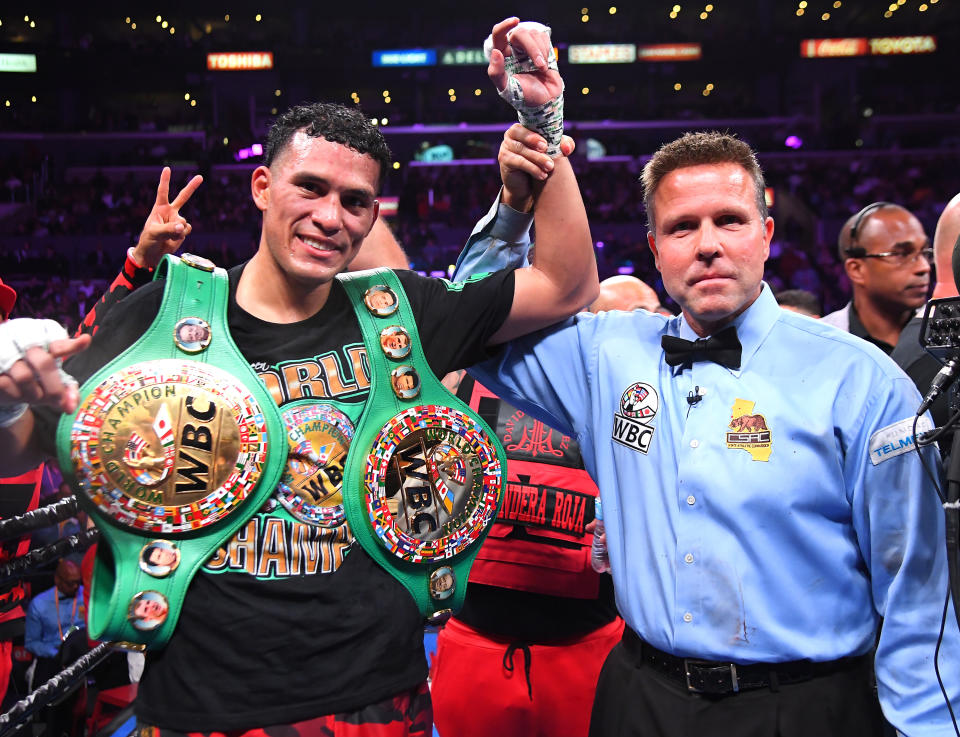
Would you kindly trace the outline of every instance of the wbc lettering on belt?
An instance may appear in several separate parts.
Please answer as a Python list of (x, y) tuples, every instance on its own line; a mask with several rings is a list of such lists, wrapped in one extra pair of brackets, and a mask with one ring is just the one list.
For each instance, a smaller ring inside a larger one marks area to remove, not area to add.
[(92, 389), (82, 402), (71, 427), (72, 463), (82, 490), (97, 507), (120, 524), (144, 531), (169, 533), (188, 532), (214, 523), (239, 506), (255, 487), (261, 473), (267, 444), (265, 418), (255, 398), (225, 372), (206, 364), (170, 359), (135, 364), (113, 373)]

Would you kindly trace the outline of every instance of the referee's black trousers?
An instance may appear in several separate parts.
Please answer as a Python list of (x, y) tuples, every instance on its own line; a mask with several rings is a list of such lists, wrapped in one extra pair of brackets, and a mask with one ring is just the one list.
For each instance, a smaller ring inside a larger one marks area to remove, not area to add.
[(590, 724), (589, 737), (876, 737), (883, 735), (883, 721), (871, 676), (872, 658), (863, 658), (855, 668), (818, 676), (799, 683), (748, 690), (726, 695), (693, 694), (678, 680), (633, 657), (621, 641), (610, 653), (600, 674)]

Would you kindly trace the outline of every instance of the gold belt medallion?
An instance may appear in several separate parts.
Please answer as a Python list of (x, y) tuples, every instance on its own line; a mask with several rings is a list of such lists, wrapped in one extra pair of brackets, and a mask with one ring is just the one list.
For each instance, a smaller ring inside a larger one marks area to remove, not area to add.
[(345, 517), (343, 508), (342, 483), (347, 455), (354, 432), (354, 426), (347, 415), (331, 405), (318, 403), (285, 408), (282, 413), (287, 433), (289, 450), (285, 470), (277, 488), (277, 498), (290, 514), (304, 522), (325, 527), (336, 527), (344, 523)]
[(249, 496), (260, 477), (266, 456), (266, 423), (256, 399), (231, 375), (211, 365), (178, 359), (140, 362), (111, 374), (86, 396), (71, 427), (72, 459), (75, 473), (84, 493), (104, 513), (121, 525), (143, 531), (174, 534), (203, 528), (227, 516)]
[(367, 462), (364, 482), (366, 507), (376, 534), (391, 553), (410, 562), (446, 559), (458, 554), (475, 542), (495, 516), (502, 483), (502, 471), (495, 447), (481, 426), (467, 414), (454, 408), (436, 405), (424, 405), (405, 410), (390, 420), (377, 435)]

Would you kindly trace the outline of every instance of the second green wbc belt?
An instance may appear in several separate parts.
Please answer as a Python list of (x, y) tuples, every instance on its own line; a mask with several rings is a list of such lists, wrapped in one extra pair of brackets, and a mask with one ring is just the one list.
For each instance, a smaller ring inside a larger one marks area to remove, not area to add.
[(227, 322), (229, 284), (226, 274), (205, 259), (166, 257), (157, 272), (167, 277), (160, 311), (143, 337), (83, 384), (78, 411), (61, 419), (57, 434), (59, 465), (78, 490), (78, 500), (93, 517), (101, 533), (95, 565), (88, 621), (91, 637), (152, 649), (164, 646), (174, 630), (186, 591), (195, 573), (271, 495), (282, 471), (287, 452), (286, 434), (277, 407), (231, 339)]
[(427, 364), (410, 305), (395, 273), (384, 269), (338, 276), (351, 299), (362, 328), (371, 375), (370, 394), (347, 459), (343, 488), (344, 509), (353, 533), (365, 550), (409, 590), (425, 618), (439, 623), (462, 606), (470, 567), (501, 506), (507, 459), (495, 435), (475, 413), (446, 390)]

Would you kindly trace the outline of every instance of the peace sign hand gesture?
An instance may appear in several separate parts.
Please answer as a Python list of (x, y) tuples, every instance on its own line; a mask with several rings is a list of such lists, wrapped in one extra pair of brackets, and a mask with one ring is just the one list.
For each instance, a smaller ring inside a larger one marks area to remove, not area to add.
[(156, 267), (164, 255), (175, 253), (192, 230), (190, 223), (180, 214), (180, 210), (188, 201), (203, 181), (202, 176), (196, 174), (171, 202), (169, 198), (169, 190), (171, 171), (170, 167), (164, 167), (159, 181), (155, 203), (146, 220), (138, 242), (133, 251), (133, 259), (137, 264), (151, 269)]

